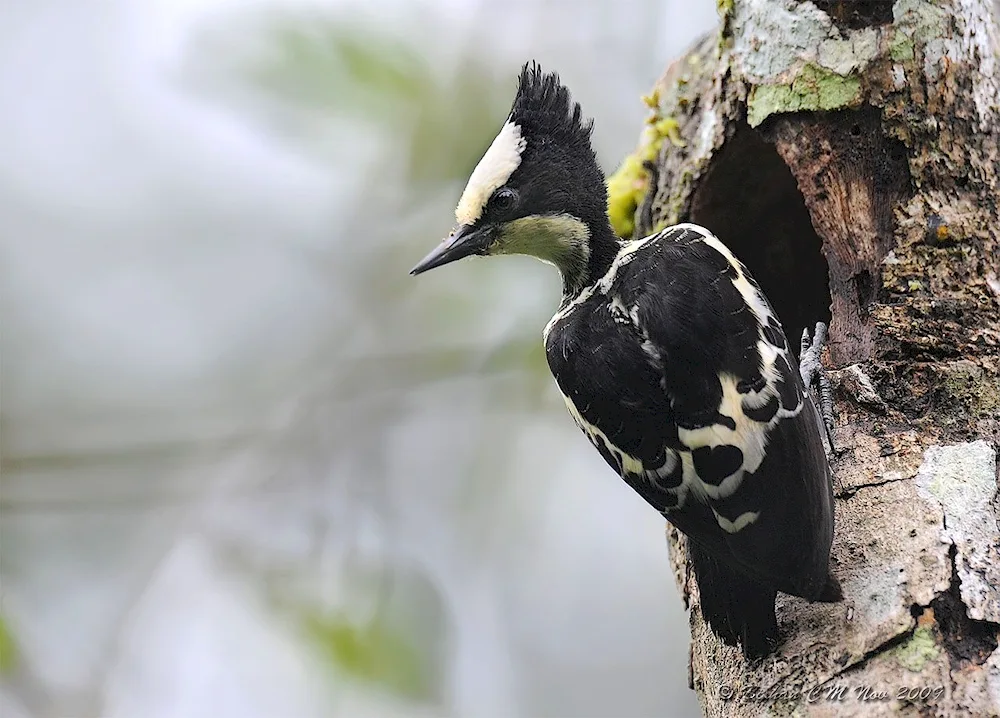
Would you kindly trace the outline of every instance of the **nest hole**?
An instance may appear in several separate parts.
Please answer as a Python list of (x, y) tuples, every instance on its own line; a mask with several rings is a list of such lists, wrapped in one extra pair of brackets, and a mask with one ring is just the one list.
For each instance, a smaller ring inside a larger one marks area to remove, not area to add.
[(782, 323), (792, 349), (798, 355), (799, 339), (804, 328), (812, 329), (818, 320), (829, 324), (831, 300), (828, 279), (828, 266), (822, 252), (822, 241), (815, 230), (796, 180), (775, 149), (746, 124), (740, 126), (712, 161), (693, 198), (691, 221), (710, 228), (748, 268), (768, 298)]
[(838, 27), (849, 29), (856, 29), (889, 24), (893, 21), (893, 2), (886, 0), (813, 0), (814, 4), (821, 10), (825, 12)]

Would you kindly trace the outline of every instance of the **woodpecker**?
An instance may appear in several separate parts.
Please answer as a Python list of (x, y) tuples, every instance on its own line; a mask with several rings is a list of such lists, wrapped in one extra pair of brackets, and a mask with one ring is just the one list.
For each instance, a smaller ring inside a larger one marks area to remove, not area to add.
[(716, 636), (754, 660), (775, 651), (779, 638), (774, 602), (778, 591), (822, 603), (842, 600), (840, 585), (828, 568), (835, 521), (831, 473), (821, 434), (822, 425), (776, 313), (749, 271), (715, 235), (697, 224), (678, 224), (641, 239), (623, 242), (614, 234), (608, 218), (605, 180), (591, 145), (592, 124), (557, 76), (534, 63), (523, 65), (510, 114), (470, 177), (456, 209), (457, 228), (410, 271), (415, 275), (472, 255), (527, 254), (552, 264), (562, 273), (562, 303), (543, 331), (547, 362), (572, 418), (614, 471), (649, 504), (686, 535), (704, 617)]

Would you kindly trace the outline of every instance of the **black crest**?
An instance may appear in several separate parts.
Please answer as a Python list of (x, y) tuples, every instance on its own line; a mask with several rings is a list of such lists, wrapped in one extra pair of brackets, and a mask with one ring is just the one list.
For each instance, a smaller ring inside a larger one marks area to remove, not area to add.
[(537, 61), (524, 64), (521, 71), (516, 95), (511, 110), (511, 119), (520, 126), (526, 135), (547, 135), (569, 145), (589, 145), (593, 124), (591, 119), (584, 120), (581, 105), (572, 101), (569, 90), (561, 83), (557, 73), (544, 73)]

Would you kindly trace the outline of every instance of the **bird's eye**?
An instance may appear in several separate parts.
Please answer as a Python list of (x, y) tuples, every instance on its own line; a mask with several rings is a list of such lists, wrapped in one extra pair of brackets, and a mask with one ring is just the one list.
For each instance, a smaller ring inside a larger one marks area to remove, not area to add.
[(515, 190), (508, 188), (500, 188), (494, 195), (492, 204), (498, 211), (506, 211), (514, 207), (518, 200), (518, 196)]

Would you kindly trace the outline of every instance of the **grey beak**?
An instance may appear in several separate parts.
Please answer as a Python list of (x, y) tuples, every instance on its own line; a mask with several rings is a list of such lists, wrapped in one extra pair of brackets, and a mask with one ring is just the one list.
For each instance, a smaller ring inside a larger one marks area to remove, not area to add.
[(409, 273), (414, 276), (474, 254), (480, 254), (485, 250), (487, 243), (486, 232), (482, 229), (474, 229), (467, 225), (462, 225), (417, 264)]

